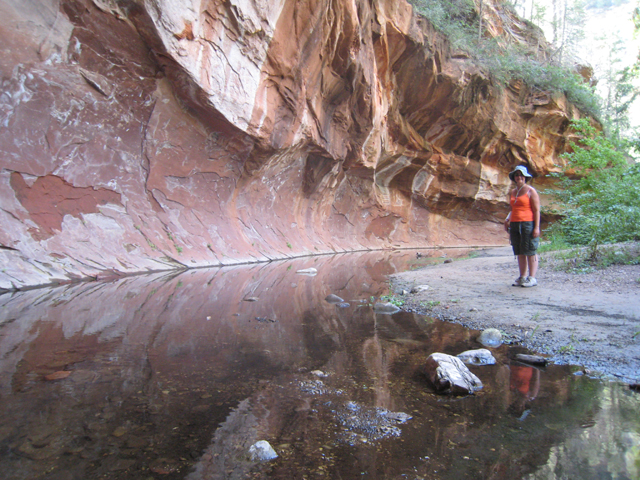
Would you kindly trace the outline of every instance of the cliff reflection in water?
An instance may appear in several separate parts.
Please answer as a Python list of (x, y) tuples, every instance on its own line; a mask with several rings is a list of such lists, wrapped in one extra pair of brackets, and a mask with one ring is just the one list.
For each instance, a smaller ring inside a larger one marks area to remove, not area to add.
[[(640, 411), (638, 396), (618, 385), (573, 376), (569, 367), (549, 367), (545, 372), (508, 362), (506, 345), (495, 351), (499, 365), (473, 368), (486, 386), (476, 397), (453, 398), (434, 395), (419, 369), (428, 355), (435, 351), (453, 354), (478, 346), (473, 330), (403, 312), (392, 315), (374, 314), (369, 301), (388, 292), (387, 275), (410, 266), (415, 254), (398, 252), (311, 258), (279, 263), (129, 278), (111, 283), (94, 283), (0, 295), (0, 479), (90, 479), (359, 478), (502, 479), (525, 478), (639, 478)], [(251, 463), (245, 452), (258, 440), (269, 440), (280, 457), (266, 464)], [(323, 300), (332, 292), (351, 304), (344, 308)], [(311, 266), (319, 271), (314, 277), (295, 273)]]

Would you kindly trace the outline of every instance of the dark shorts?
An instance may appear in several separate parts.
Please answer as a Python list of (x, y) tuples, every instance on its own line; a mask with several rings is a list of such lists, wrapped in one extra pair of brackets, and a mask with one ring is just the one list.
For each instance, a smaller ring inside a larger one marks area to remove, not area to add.
[(539, 238), (533, 238), (532, 235), (534, 227), (534, 221), (529, 221), (527, 222), (511, 222), (509, 230), (510, 234), (510, 241), (515, 255), (522, 255), (531, 256), (536, 254), (536, 251), (539, 245)]

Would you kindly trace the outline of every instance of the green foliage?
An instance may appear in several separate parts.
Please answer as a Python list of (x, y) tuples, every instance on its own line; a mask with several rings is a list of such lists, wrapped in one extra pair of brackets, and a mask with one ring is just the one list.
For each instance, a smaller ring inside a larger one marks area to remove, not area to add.
[(410, 0), (416, 11), (427, 18), (434, 26), (437, 29), (446, 35), (454, 47), (466, 49), (473, 40), (479, 27), (479, 18), (472, 0), (443, 0), (439, 1), (429, 0)]
[[(427, 18), (435, 28), (444, 34), (455, 48), (465, 51), (488, 73), (494, 78), (497, 83), (505, 85), (515, 78), (521, 80), (527, 85), (546, 91), (561, 92), (584, 113), (598, 117), (600, 110), (600, 103), (593, 89), (583, 82), (583, 78), (570, 68), (544, 60), (538, 59), (534, 48), (511, 44), (499, 43), (494, 39), (479, 35), (482, 31), (480, 20), (472, 0), (409, 0), (417, 12)], [(533, 24), (529, 24), (532, 31), (536, 28)], [(510, 7), (504, 3), (505, 8)]]
[(440, 301), (439, 301), (429, 300), (431, 301), (421, 302), (421, 306), (429, 310), (433, 309), (436, 306), (440, 304)]
[(601, 248), (599, 253), (598, 264), (599, 267), (607, 267), (611, 265), (636, 265), (640, 264), (640, 255), (639, 255), (626, 251), (615, 248)]
[(567, 250), (571, 248), (571, 243), (570, 245), (565, 237), (559, 229), (553, 229), (546, 231), (544, 236), (546, 240), (539, 245), (538, 252), (543, 253), (552, 251)]
[[(610, 64), (609, 71), (603, 80), (608, 87), (606, 96), (603, 107), (603, 113), (604, 121), (610, 134), (614, 138), (619, 139), (629, 135), (631, 131), (630, 113), (635, 102), (639, 96), (640, 92), (636, 85), (639, 74), (637, 65), (622, 67), (623, 61), (619, 58), (610, 59)], [(613, 56), (617, 46), (624, 45), (623, 40), (618, 40), (611, 48), (611, 53), (610, 58)]]
[(562, 217), (552, 228), (553, 234), (561, 234), (570, 245), (589, 245), (589, 258), (594, 259), (598, 256), (598, 247), (602, 244), (640, 239), (640, 165), (629, 161), (621, 148), (615, 145), (585, 120), (580, 120), (573, 123), (573, 127), (579, 135), (579, 140), (571, 144), (572, 152), (564, 155), (567, 163), (560, 180), (561, 190), (552, 192), (558, 203)]
[(575, 348), (574, 345), (570, 344), (569, 345), (565, 345), (561, 347), (560, 346), (559, 353), (563, 354), (575, 352)]
[(379, 299), (383, 302), (387, 302), (392, 304), (398, 307), (402, 307), (403, 306), (405, 302), (401, 299), (397, 297), (394, 295), (384, 295)]

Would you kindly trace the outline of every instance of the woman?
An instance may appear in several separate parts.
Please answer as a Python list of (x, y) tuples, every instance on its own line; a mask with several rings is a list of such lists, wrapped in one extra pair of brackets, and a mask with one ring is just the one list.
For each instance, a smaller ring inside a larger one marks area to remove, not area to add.
[(536, 274), (538, 266), (538, 258), (536, 252), (539, 243), (540, 229), (540, 203), (538, 194), (534, 188), (526, 184), (532, 177), (524, 166), (517, 166), (508, 176), (517, 185), (510, 193), (510, 200), (511, 210), (504, 223), (505, 229), (510, 235), (510, 239), (514, 254), (518, 257), (519, 275), (512, 286), (532, 287), (537, 285)]

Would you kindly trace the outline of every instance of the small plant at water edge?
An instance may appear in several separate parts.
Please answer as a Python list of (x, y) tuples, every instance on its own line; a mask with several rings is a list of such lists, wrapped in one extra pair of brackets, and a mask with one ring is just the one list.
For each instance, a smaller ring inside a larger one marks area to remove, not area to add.
[(432, 301), (421, 302), (421, 306), (429, 310), (433, 309), (433, 308), (441, 303), (440, 301), (436, 301), (430, 300)]
[(559, 352), (562, 354), (570, 353), (574, 352), (575, 348), (572, 344), (568, 344), (570, 345), (565, 345), (561, 347), (560, 346)]
[(402, 307), (405, 303), (404, 300), (403, 300), (399, 298), (394, 295), (385, 295), (380, 298), (381, 302), (385, 302), (390, 303), (398, 307)]

